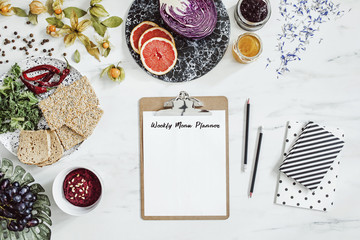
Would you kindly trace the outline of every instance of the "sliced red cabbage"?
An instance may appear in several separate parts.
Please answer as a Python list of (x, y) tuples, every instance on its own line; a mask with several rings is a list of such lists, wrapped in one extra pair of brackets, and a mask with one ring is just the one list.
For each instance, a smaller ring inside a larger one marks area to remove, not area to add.
[(217, 20), (217, 14), (215, 5), (213, 0), (160, 0), (160, 13), (162, 18), (169, 27), (174, 31), (180, 35), (188, 38), (195, 39), (200, 39), (205, 37), (211, 34), (214, 30), (216, 26)]

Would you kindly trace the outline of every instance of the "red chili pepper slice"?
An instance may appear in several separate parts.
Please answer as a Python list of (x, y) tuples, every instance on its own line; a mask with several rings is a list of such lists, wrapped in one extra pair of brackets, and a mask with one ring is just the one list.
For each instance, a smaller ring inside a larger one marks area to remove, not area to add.
[(25, 80), (21, 77), (20, 78), (21, 80), (28, 89), (37, 95), (38, 94), (44, 93), (47, 92), (47, 89), (44, 87), (35, 86)]
[(24, 79), (28, 81), (35, 81), (41, 79), (45, 77), (49, 74), (52, 72), (48, 72), (38, 75), (37, 75), (33, 77), (28, 77), (26, 73), (23, 72), (22, 74)]
[(49, 74), (40, 81), (36, 81), (39, 82), (49, 82), (55, 74), (54, 72), (50, 72)]
[(51, 65), (38, 65), (40, 66), (36, 66), (25, 71), (22, 73), (26, 73), (25, 74), (37, 71), (43, 70), (47, 70), (53, 72), (57, 73), (55, 74), (60, 74), (60, 70), (57, 68)]
[(61, 75), (60, 76), (60, 77), (59, 81), (55, 82), (46, 82), (42, 81), (40, 84), (40, 81), (38, 81), (39, 85), (49, 87), (54, 87), (60, 85), (68, 75), (70, 73), (70, 69), (67, 68), (63, 70)]

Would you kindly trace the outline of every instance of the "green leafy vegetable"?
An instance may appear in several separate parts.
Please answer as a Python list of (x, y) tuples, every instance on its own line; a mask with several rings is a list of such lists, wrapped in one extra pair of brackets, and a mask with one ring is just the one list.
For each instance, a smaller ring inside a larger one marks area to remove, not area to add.
[(71, 18), (71, 15), (73, 11), (75, 12), (78, 18), (80, 18), (87, 14), (87, 12), (79, 8), (75, 7), (69, 7), (63, 10), (64, 14), (65, 12), (65, 17), (67, 18)]
[(77, 63), (79, 63), (81, 58), (80, 55), (79, 51), (77, 49), (74, 54), (74, 61)]
[(123, 21), (122, 18), (115, 16), (111, 16), (113, 17), (110, 17), (100, 23), (107, 27), (111, 28), (115, 28), (119, 26), (120, 26)]
[(28, 14), (26, 14), (25, 10), (22, 9), (17, 7), (13, 7), (14, 12), (17, 16), (22, 17), (28, 17)]
[(95, 30), (100, 36), (104, 37), (105, 33), (106, 33), (107, 27), (100, 23), (98, 18), (93, 16), (91, 16), (91, 21), (93, 26)]
[(21, 81), (18, 80), (21, 73), (20, 67), (16, 64), (11, 67), (11, 69), (8, 76), (3, 80), (3, 83), (0, 87), (0, 134), (7, 132), (12, 132), (17, 129), (32, 130), (36, 129), (41, 116), (40, 110), (37, 106), (38, 100), (32, 92), (28, 91)]
[(48, 17), (50, 18), (46, 18), (46, 21), (50, 24), (56, 26), (58, 28), (62, 28), (64, 25), (64, 23), (60, 20), (54, 17)]

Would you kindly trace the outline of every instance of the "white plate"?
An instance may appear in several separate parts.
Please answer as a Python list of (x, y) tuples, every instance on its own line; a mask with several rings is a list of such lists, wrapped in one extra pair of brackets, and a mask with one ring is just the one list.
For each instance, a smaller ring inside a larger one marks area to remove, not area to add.
[[(47, 57), (35, 57), (29, 58), (18, 62), (18, 66), (19, 65), (23, 71), (36, 66), (46, 64), (54, 66), (60, 69), (61, 71), (66, 68), (66, 62), (58, 59)], [(20, 129), (14, 132), (8, 132), (0, 135), (0, 141), (4, 146), (8, 150), (17, 157), (17, 153), (19, 142)], [(81, 73), (75, 68), (71, 67), (70, 73), (64, 80), (62, 84), (65, 85), (69, 85), (82, 77)], [(43, 116), (41, 118), (37, 128), (42, 129), (47, 129), (49, 128)], [(40, 99), (40, 101), (50, 96), (55, 90), (55, 88), (45, 93), (36, 96)], [(65, 157), (71, 154), (78, 149), (81, 143), (64, 152), (63, 157)], [(8, 75), (7, 71), (0, 76), (0, 85), (2, 85), (4, 78)], [(53, 77), (59, 78), (59, 76), (57, 75)], [(6, 70), (10, 71), (10, 68)]]

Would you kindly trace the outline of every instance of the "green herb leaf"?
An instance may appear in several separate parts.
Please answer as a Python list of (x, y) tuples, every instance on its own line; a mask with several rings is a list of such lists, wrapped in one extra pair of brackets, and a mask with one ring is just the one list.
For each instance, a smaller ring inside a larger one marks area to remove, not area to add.
[(54, 17), (49, 17), (51, 18), (46, 18), (46, 20), (49, 24), (54, 25), (58, 28), (62, 28), (64, 25), (64, 23), (60, 20)]
[(28, 19), (33, 25), (37, 25), (38, 24), (37, 15), (30, 13), (29, 12)]
[(98, 3), (102, 2), (102, 0), (91, 0), (90, 5), (93, 6)]
[(103, 25), (100, 23), (98, 18), (93, 16), (91, 16), (92, 26), (93, 24), (94, 29), (100, 36), (104, 37), (105, 34), (107, 30), (107, 27)]
[(80, 62), (81, 58), (80, 59), (80, 54), (78, 50), (76, 50), (73, 57), (75, 62), (78, 63)]
[(87, 12), (79, 8), (75, 7), (69, 7), (63, 10), (63, 11), (65, 15), (66, 18), (70, 18), (72, 13), (73, 10), (76, 14), (78, 18), (80, 18), (87, 14)]
[(25, 10), (22, 9), (17, 7), (13, 7), (14, 12), (17, 16), (22, 17), (28, 17), (28, 14), (26, 14)]
[(105, 17), (109, 16), (109, 14), (101, 4), (96, 4), (90, 8), (90, 14), (96, 17)]
[(111, 16), (113, 17), (108, 18), (100, 23), (104, 25), (107, 27), (111, 28), (115, 28), (121, 25), (123, 21), (123, 19), (119, 17), (115, 16)]

